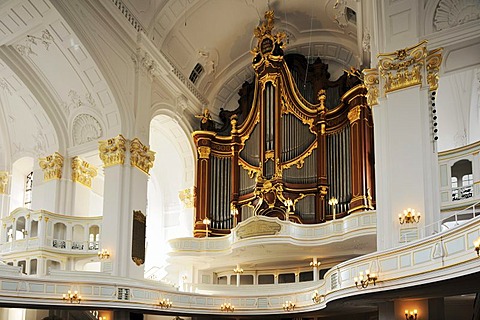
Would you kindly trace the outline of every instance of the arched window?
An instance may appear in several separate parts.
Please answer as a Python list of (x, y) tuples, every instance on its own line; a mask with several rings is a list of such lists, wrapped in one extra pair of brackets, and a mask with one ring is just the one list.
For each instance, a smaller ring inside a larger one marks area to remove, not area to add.
[(67, 229), (65, 224), (59, 222), (54, 224), (53, 235), (53, 244), (52, 242), (53, 247), (61, 249), (65, 249), (66, 247), (66, 240), (65, 242), (66, 236), (66, 229)]
[(455, 164), (451, 167), (452, 195), (452, 201), (467, 199), (473, 196), (473, 181), (472, 162), (466, 159), (462, 159), (454, 163)]
[(33, 176), (33, 171), (26, 176), (25, 188), (24, 193), (24, 207), (30, 209), (31, 209), (32, 197)]

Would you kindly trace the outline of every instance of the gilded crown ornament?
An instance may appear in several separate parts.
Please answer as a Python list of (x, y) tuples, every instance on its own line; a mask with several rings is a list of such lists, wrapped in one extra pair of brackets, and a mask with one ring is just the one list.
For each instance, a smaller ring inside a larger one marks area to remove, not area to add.
[(104, 164), (104, 167), (108, 167), (116, 165), (123, 165), (125, 160), (126, 144), (126, 140), (121, 134), (113, 138), (106, 140), (99, 141), (99, 153), (100, 157)]
[(57, 179), (61, 179), (62, 175), (64, 160), (63, 156), (56, 152), (55, 153), (44, 158), (39, 158), (39, 165), (42, 169), (44, 173), (44, 180), (47, 181)]
[(147, 174), (149, 174), (149, 171), (153, 166), (155, 158), (155, 152), (151, 151), (149, 147), (140, 142), (139, 138), (134, 138), (131, 142), (130, 146), (130, 150), (131, 156), (130, 161), (132, 166), (137, 168)]
[(76, 157), (72, 158), (72, 181), (77, 182), (85, 186), (90, 188), (92, 183), (92, 179), (97, 175), (97, 169), (85, 161), (76, 156)]

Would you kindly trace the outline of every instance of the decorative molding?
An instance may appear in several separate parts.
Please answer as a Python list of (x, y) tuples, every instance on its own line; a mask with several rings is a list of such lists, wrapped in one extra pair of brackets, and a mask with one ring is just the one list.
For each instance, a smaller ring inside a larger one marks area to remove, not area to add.
[(436, 31), (450, 28), (470, 22), (476, 20), (480, 19), (480, 2), (473, 0), (440, 0), (435, 10), (434, 20), (433, 23), (435, 27)]
[(370, 41), (371, 43), (371, 37), (369, 32), (366, 28), (363, 33), (362, 46), (363, 51), (368, 53), (371, 52), (371, 46)]
[(7, 171), (0, 171), (0, 194), (7, 194), (7, 187), (8, 183), (9, 175)]
[(142, 171), (148, 175), (150, 170), (153, 166), (155, 158), (155, 152), (151, 151), (148, 146), (142, 144), (138, 138), (134, 138), (131, 142), (130, 147), (130, 154), (131, 152), (130, 158), (131, 166), (135, 167)]
[(439, 73), (440, 66), (442, 62), (442, 56), (443, 48), (437, 48), (437, 49), (429, 51), (426, 58), (427, 81), (430, 90), (437, 90), (438, 87)]
[(123, 165), (125, 160), (126, 144), (126, 140), (121, 134), (113, 138), (106, 140), (99, 141), (99, 155), (102, 161), (103, 161), (104, 167), (108, 167), (116, 165)]
[(184, 204), (184, 208), (193, 208), (194, 206), (194, 200), (195, 196), (193, 188), (189, 188), (179, 191), (179, 197), (180, 201)]
[(252, 221), (250, 221), (245, 224), (238, 226), (236, 233), (237, 237), (242, 239), (259, 236), (274, 235), (278, 234), (282, 227), (280, 223), (272, 221), (261, 220), (256, 216)]
[(72, 159), (72, 181), (77, 182), (87, 187), (91, 188), (92, 180), (97, 174), (97, 169), (93, 166), (92, 166), (87, 162), (83, 160), (77, 156)]
[(427, 52), (426, 45), (426, 41), (423, 41), (412, 47), (398, 50), (392, 53), (379, 54), (379, 70), (381, 75), (384, 80), (384, 85), (385, 93), (408, 87), (422, 84), (422, 70), (425, 63), (425, 59)]
[(356, 121), (360, 119), (361, 110), (361, 106), (358, 105), (354, 107), (349, 111), (347, 116), (349, 120), (350, 124), (351, 124)]
[(334, 5), (333, 8), (335, 14), (334, 18), (334, 22), (342, 29), (346, 28), (348, 24), (347, 14), (346, 13), (346, 9), (347, 1), (345, 0), (337, 0)]
[(102, 137), (103, 133), (102, 127), (96, 118), (89, 114), (79, 114), (74, 118), (72, 129), (72, 133), (74, 145), (78, 145), (86, 143), (92, 141), (96, 140), (101, 137)]
[(207, 146), (199, 146), (197, 149), (199, 156), (200, 159), (208, 159), (211, 151), (211, 148)]
[(46, 153), (47, 145), (47, 140), (45, 136), (40, 129), (37, 129), (37, 133), (36, 134), (32, 134), (32, 136), (34, 143), (33, 149), (37, 157), (40, 157)]
[(64, 161), (64, 157), (57, 152), (53, 154), (43, 158), (39, 158), (39, 165), (44, 173), (44, 181), (47, 181), (57, 179), (57, 180), (61, 179)]
[(111, 0), (113, 4), (117, 7), (122, 14), (137, 32), (142, 32), (146, 33), (145, 30), (141, 24), (138, 20), (129, 10), (123, 3), (121, 0)]
[(10, 94), (8, 95), (12, 95), (12, 92), (10, 86), (7, 81), (3, 78), (1, 79), (0, 80), (0, 88), (5, 92)]
[(361, 71), (364, 75), (364, 84), (366, 87), (368, 91), (366, 96), (367, 98), (367, 102), (369, 106), (377, 105), (378, 103), (379, 91), (379, 76), (378, 69), (374, 68), (370, 69), (365, 69)]
[(83, 106), (88, 106), (92, 108), (96, 108), (96, 103), (92, 95), (88, 92), (84, 95), (84, 101), (81, 96), (74, 90), (70, 90), (67, 97), (71, 98), (69, 102), (62, 102), (62, 106), (67, 116), (74, 110), (79, 108)]
[(148, 73), (149, 76), (153, 78), (155, 77), (159, 77), (161, 74), (159, 65), (154, 58), (151, 57), (150, 54), (141, 48), (137, 48), (136, 54), (132, 54), (132, 61), (133, 61), (135, 65), (135, 69), (137, 72), (141, 69)]
[(48, 50), (50, 45), (54, 42), (54, 38), (46, 28), (44, 31), (43, 29), (41, 36), (39, 37), (31, 35), (27, 35), (27, 37), (25, 41), (25, 45), (17, 45), (15, 46), (16, 50), (20, 53), (20, 55), (28, 57), (32, 54), (37, 56), (37, 53), (33, 51), (32, 46), (36, 46), (38, 41)]

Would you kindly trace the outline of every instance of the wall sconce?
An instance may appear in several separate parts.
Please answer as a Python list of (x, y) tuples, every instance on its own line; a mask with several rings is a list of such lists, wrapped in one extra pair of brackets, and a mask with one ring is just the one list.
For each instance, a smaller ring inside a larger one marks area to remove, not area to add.
[(328, 202), (328, 203), (332, 208), (333, 220), (337, 219), (336, 218), (336, 207), (335, 207), (338, 203), (338, 199), (334, 197), (332, 197)]
[(373, 273), (372, 273), (367, 269), (365, 272), (365, 277), (363, 273), (364, 272), (359, 272), (359, 277), (354, 277), (354, 281), (357, 288), (359, 289), (368, 287), (369, 283), (373, 283), (374, 287), (376, 285), (376, 281), (379, 277)]
[(71, 303), (80, 303), (82, 298), (81, 297), (78, 293), (78, 291), (71, 292), (73, 291), (69, 290), (68, 290), (67, 294), (63, 294), (63, 295), (62, 299)]
[(475, 246), (474, 250), (476, 251), (478, 257), (479, 255), (480, 257), (480, 237), (475, 241), (474, 242), (474, 248)]
[(405, 316), (406, 320), (417, 320), (417, 309), (412, 310), (414, 311), (409, 311), (407, 308), (405, 311)]
[(167, 309), (171, 307), (172, 307), (173, 303), (168, 299), (162, 298), (164, 299), (162, 299), (158, 302), (158, 306), (163, 309)]
[(243, 268), (242, 268), (238, 266), (232, 270), (235, 272), (233, 273), (240, 274), (244, 272)]
[(295, 303), (294, 303), (291, 301), (285, 301), (283, 305), (282, 306), (283, 310), (286, 311), (293, 311), (295, 308)]
[(398, 215), (400, 224), (409, 223), (418, 223), (420, 220), (421, 213), (415, 212), (415, 209), (409, 208), (402, 211), (404, 212)]
[(103, 260), (105, 259), (105, 260), (110, 258), (110, 254), (107, 249), (102, 249), (102, 250), (98, 252), (98, 257)]
[(239, 213), (238, 209), (233, 202), (232, 202), (230, 206), (230, 212), (233, 217), (234, 223), (234, 228), (237, 224), (237, 218)]
[(292, 200), (293, 199), (286, 199), (284, 202), (285, 207), (287, 208), (287, 212), (292, 212), (291, 209), (292, 207), (294, 212), (295, 209), (294, 204)]
[(202, 220), (203, 224), (205, 224), (206, 228), (206, 237), (208, 237), (208, 226), (211, 224), (211, 220), (207, 217)]
[(315, 290), (312, 296), (312, 301), (315, 303), (319, 303), (324, 301), (325, 297), (325, 295), (320, 295), (317, 290)]
[(310, 261), (310, 266), (313, 267), (318, 267), (322, 264), (321, 263), (320, 261), (315, 261), (315, 260), (311, 262)]
[(221, 311), (229, 312), (233, 312), (235, 309), (234, 305), (233, 305), (230, 303), (222, 303), (220, 307)]

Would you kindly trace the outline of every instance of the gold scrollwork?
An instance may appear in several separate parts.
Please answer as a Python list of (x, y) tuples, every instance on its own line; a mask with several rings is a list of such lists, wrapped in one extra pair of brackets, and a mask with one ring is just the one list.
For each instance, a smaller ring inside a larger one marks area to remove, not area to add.
[(197, 150), (199, 155), (199, 158), (202, 159), (208, 159), (211, 151), (211, 148), (207, 146), (198, 146)]
[(427, 41), (423, 41), (415, 46), (399, 50), (392, 53), (383, 54), (379, 54), (379, 66), (380, 72), (385, 82), (384, 87), (386, 93), (400, 89), (416, 85), (422, 84), (422, 73), (421, 71), (424, 64), (427, 51), (426, 46)]
[(7, 192), (7, 188), (8, 180), (9, 176), (7, 171), (0, 171), (0, 194), (6, 194)]
[(284, 163), (282, 166), (282, 170), (288, 169), (294, 165), (300, 170), (303, 166), (306, 158), (310, 156), (317, 147), (317, 141), (315, 141), (308, 149), (297, 158), (292, 161)]
[(126, 144), (126, 140), (121, 134), (113, 138), (106, 140), (99, 141), (99, 155), (102, 161), (103, 161), (104, 167), (108, 167), (116, 165), (123, 165), (125, 160)]
[(356, 121), (360, 119), (361, 110), (361, 106), (358, 105), (354, 107), (349, 111), (347, 116), (351, 124)]
[(427, 81), (428, 87), (429, 85), (429, 90), (437, 90), (438, 87), (439, 73), (440, 66), (442, 62), (442, 56), (443, 48), (438, 48), (428, 52), (426, 59)]
[(131, 152), (130, 160), (131, 166), (135, 167), (148, 175), (150, 170), (153, 166), (155, 158), (155, 152), (151, 151), (148, 146), (144, 145), (138, 138), (134, 138), (131, 142), (130, 147), (130, 154)]
[(370, 69), (365, 69), (362, 71), (364, 75), (364, 84), (367, 89), (367, 102), (369, 106), (377, 105), (378, 103), (379, 91), (379, 78), (378, 69), (374, 68)]
[(180, 201), (184, 204), (184, 208), (193, 208), (194, 206), (194, 197), (195, 197), (194, 193), (193, 188), (189, 188), (179, 191), (179, 197)]
[(97, 169), (93, 166), (92, 166), (87, 162), (83, 160), (77, 156), (72, 159), (72, 181), (77, 182), (87, 187), (91, 188), (92, 180), (97, 174)]
[(44, 158), (39, 158), (39, 165), (42, 169), (44, 173), (44, 180), (47, 181), (55, 179), (61, 179), (62, 175), (64, 160), (63, 156), (56, 152), (55, 153)]
[(238, 163), (242, 168), (248, 172), (248, 174), (249, 178), (253, 179), (256, 173), (260, 173), (260, 169), (252, 166), (248, 164), (242, 159), (240, 158)]

